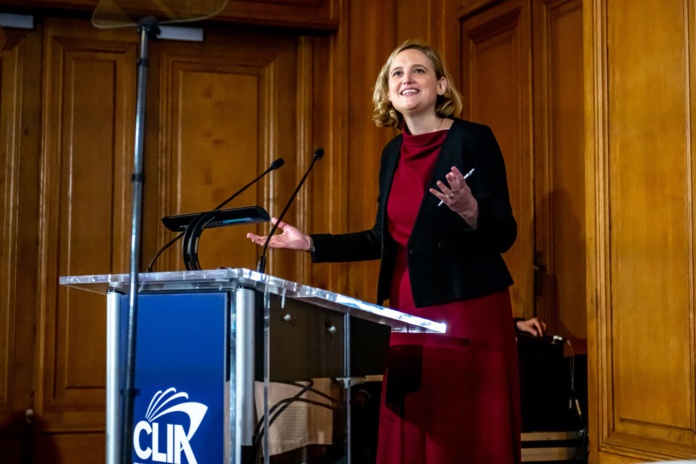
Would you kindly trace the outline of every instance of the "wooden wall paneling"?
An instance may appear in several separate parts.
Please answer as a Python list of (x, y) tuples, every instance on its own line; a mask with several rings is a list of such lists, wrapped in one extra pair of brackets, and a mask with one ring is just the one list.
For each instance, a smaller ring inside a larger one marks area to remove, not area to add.
[(506, 0), (457, 0), (457, 5), (459, 12), (459, 17), (462, 18), (470, 16), (479, 12), (489, 7)]
[(457, 2), (453, 0), (440, 0), (439, 5), (435, 10), (432, 19), (432, 32), (430, 39), (437, 48), (444, 59), (454, 83), (459, 91), (463, 91), (466, 87), (463, 83), (461, 60), (462, 54), (461, 50), (460, 17)]
[[(614, 432), (623, 435), (607, 437), (618, 444), (626, 440), (645, 447), (645, 437), (692, 447), (691, 457), (696, 456), (694, 385), (694, 313), (693, 180), (689, 106), (688, 49), (689, 32), (684, 17), (687, 10), (683, 1), (663, 1), (658, 9), (637, 7), (625, 1), (609, 1), (607, 5), (608, 49), (612, 50), (609, 79), (609, 195), (611, 300), (609, 327), (611, 332), (612, 384), (611, 413)], [(670, 225), (661, 233), (655, 233), (654, 224)], [(665, 154), (656, 160), (655, 153)]]
[(603, 323), (607, 309), (608, 275), (605, 248), (607, 230), (605, 217), (607, 213), (606, 151), (608, 144), (606, 127), (607, 123), (607, 56), (604, 52), (606, 43), (606, 15), (600, 0), (583, 2), (583, 36), (585, 69), (584, 76), (585, 104), (585, 127), (586, 131), (585, 156), (586, 219), (587, 255), (586, 259), (588, 354), (588, 431), (590, 444), (589, 451), (589, 462), (599, 464), (599, 452), (607, 435), (606, 422), (601, 419), (606, 416), (607, 407), (606, 396), (600, 392), (607, 384), (608, 367), (604, 356), (600, 356), (600, 352), (605, 352), (608, 338), (607, 329)]
[[(337, 12), (339, 0), (229, 0), (223, 9), (208, 22), (244, 24), (263, 26), (301, 29), (307, 31), (323, 32), (336, 30), (338, 26)], [(2, 5), (5, 10), (35, 15), (37, 11), (51, 12), (57, 10), (72, 11), (81, 15), (92, 15), (98, 5), (103, 12), (105, 8), (122, 8), (129, 14), (119, 14), (115, 17), (133, 18), (134, 24), (142, 17), (152, 15), (158, 18), (186, 17), (180, 13), (187, 10), (187, 1), (175, 2), (158, 2), (135, 0), (128, 2), (115, 2), (108, 0), (3, 0)], [(164, 14), (168, 8), (180, 6), (175, 14)], [(219, 2), (208, 2), (213, 9)]]
[(34, 446), (32, 452), (35, 457), (34, 463), (48, 463), (59, 464), (66, 463), (91, 464), (104, 463), (106, 452), (104, 434), (91, 432), (71, 433), (56, 433), (45, 434), (43, 439), (37, 442)]
[[(601, 460), (602, 464), (646, 464), (645, 458), (631, 458), (624, 456), (617, 455), (611, 454), (603, 454)], [(598, 462), (600, 461), (593, 460), (589, 462)]]
[(4, 409), (9, 409), (13, 402), (11, 381), (13, 377), (10, 373), (13, 369), (14, 322), (17, 315), (13, 310), (13, 296), (15, 292), (15, 279), (16, 245), (18, 229), (17, 216), (18, 181), (19, 151), (16, 145), (18, 138), (18, 131), (21, 127), (21, 113), (22, 80), (23, 38), (18, 38), (3, 45), (0, 56), (0, 130), (2, 134), (2, 145), (0, 145), (1, 166), (0, 175), (0, 206), (3, 218), (7, 218), (0, 229), (0, 282), (2, 298), (0, 300), (0, 316), (3, 323), (0, 329), (3, 335), (0, 339), (0, 370), (3, 374), (0, 378), (0, 405)]
[[(298, 43), (296, 38), (270, 35), (238, 34), (220, 34), (209, 32), (204, 45), (159, 42), (159, 51), (161, 87), (158, 100), (160, 118), (159, 151), (161, 155), (159, 185), (154, 193), (160, 196), (160, 216), (208, 210), (217, 205), (261, 173), (278, 157), (284, 158), (286, 164), (236, 198), (228, 207), (260, 205), (272, 215), (278, 216), (312, 159), (310, 144), (298, 137), (298, 129), (308, 117), (309, 103), (298, 106)], [(201, 268), (234, 267), (255, 268), (260, 249), (246, 239), (246, 232), (267, 233), (271, 226), (267, 223), (206, 230), (201, 237), (199, 253)], [(293, 280), (297, 277), (298, 253), (269, 249), (267, 272)], [(306, 199), (311, 193), (307, 184), (287, 214), (285, 220), (301, 228), (305, 225), (296, 223)], [(182, 269), (179, 246), (156, 269)], [(160, 226), (159, 243), (164, 244), (174, 235)]]
[(528, 314), (529, 309), (534, 307), (533, 255), (534, 247), (534, 213), (533, 170), (531, 99), (531, 16), (529, 4), (524, 1), (514, 0), (499, 4), (481, 13), (463, 20), (461, 24), (462, 36), (462, 76), (465, 86), (462, 90), (465, 110), (465, 118), (491, 126), (501, 147), (505, 160), (512, 207), (518, 224), (518, 235), (516, 243), (504, 256), (515, 282), (511, 290), (514, 314)]
[(34, 341), (37, 243), (38, 175), (40, 116), (39, 112), (41, 52), (40, 31), (6, 29), (2, 33), (0, 48), (0, 207), (3, 219), (0, 231), (0, 444), (4, 463), (19, 463), (28, 458), (31, 435), (31, 424), (27, 422), (33, 407), (32, 384), (34, 365)]
[[(351, 100), (349, 92), (349, 27), (341, 27), (337, 33), (330, 36), (312, 38), (313, 62), (313, 97), (312, 138), (314, 145), (325, 148), (325, 156), (317, 166), (310, 179), (312, 194), (308, 200), (310, 222), (306, 233), (346, 231), (350, 213), (348, 209), (349, 199), (354, 196), (348, 187), (350, 131), (348, 121), (348, 110)], [(348, 264), (344, 263), (326, 263), (310, 265), (310, 276), (307, 280), (311, 285), (344, 294), (350, 294)], [(349, 2), (339, 2), (341, 10), (338, 17), (347, 22)]]
[[(370, 228), (374, 225), (378, 194), (378, 176), (383, 145), (398, 133), (389, 129), (376, 128), (372, 120), (372, 92), (376, 78), (383, 64), (397, 43), (396, 2), (391, 0), (382, 2), (349, 2), (348, 63), (347, 71), (348, 87), (348, 135), (347, 208), (348, 214), (346, 226), (340, 230), (328, 231), (335, 233), (358, 231)], [(376, 301), (376, 288), (379, 266), (378, 261), (347, 263), (348, 295), (372, 302)]]
[(599, 448), (593, 455), (597, 462), (616, 462), (615, 456), (648, 459), (696, 457), (694, 378), (694, 280), (692, 124), (693, 54), (693, 26), (688, 12), (694, 10), (693, 2), (666, 1), (657, 9), (622, 0), (588, 2), (586, 29), (593, 35), (586, 41), (586, 55), (591, 65), (586, 99), (592, 130), (588, 135), (588, 166), (593, 174), (588, 183), (588, 238), (589, 288), (596, 286), (596, 293), (589, 295), (590, 382), (591, 404), (595, 409), (593, 440)]
[[(396, 7), (394, 11), (397, 36), (395, 46), (407, 39), (421, 39), (433, 43), (434, 28), (433, 18), (436, 14), (437, 5), (441, 4), (439, 0), (416, 1), (411, 0), (396, 0)], [(385, 56), (384, 61), (388, 58)]]
[(41, 449), (54, 449), (59, 456), (64, 433), (101, 432), (104, 426), (105, 338), (104, 296), (59, 287), (59, 276), (126, 272), (128, 268), (130, 222), (129, 187), (135, 106), (135, 68), (137, 53), (137, 35), (123, 30), (104, 31), (95, 29), (86, 21), (46, 20), (45, 44), (42, 152), (40, 222), (38, 367), (36, 378), (36, 407), (44, 431), (52, 434), (51, 444)]
[(461, 57), (459, 39), (459, 23), (457, 5), (454, 0), (429, 0), (425, 2), (413, 0), (398, 0), (396, 7), (396, 37), (395, 46), (407, 39), (421, 39), (435, 47), (443, 58), (453, 79), (453, 83), (460, 90), (459, 62)]
[[(326, 157), (326, 149), (323, 143), (315, 142), (314, 119), (313, 114), (315, 97), (314, 90), (317, 77), (314, 72), (314, 60), (316, 56), (314, 39), (304, 36), (297, 39), (297, 94), (295, 111), (297, 124), (297, 154), (303, 161), (300, 165), (308, 168), (315, 150), (322, 148)], [(314, 181), (319, 174), (313, 172), (314, 168), (312, 168), (311, 177), (306, 179), (303, 189), (298, 193), (299, 197), (296, 201), (297, 210), (296, 215), (297, 224), (305, 231), (309, 230), (313, 222), (314, 208), (314, 199), (317, 195)], [(297, 282), (309, 283), (311, 274), (311, 257), (309, 253), (295, 253), (295, 269), (293, 274)], [(319, 162), (326, 159), (322, 158)]]
[(535, 264), (537, 268), (535, 279), (536, 314), (549, 324), (549, 333), (557, 333), (572, 340), (575, 352), (586, 353), (586, 332), (585, 236), (584, 139), (582, 25), (582, 2), (578, 0), (538, 0), (533, 3), (534, 57), (535, 203)]
[(338, 20), (339, 0), (230, 0), (218, 19), (226, 20), (241, 21), (253, 24), (258, 24), (272, 26), (295, 27), (318, 30), (333, 31), (338, 28)]

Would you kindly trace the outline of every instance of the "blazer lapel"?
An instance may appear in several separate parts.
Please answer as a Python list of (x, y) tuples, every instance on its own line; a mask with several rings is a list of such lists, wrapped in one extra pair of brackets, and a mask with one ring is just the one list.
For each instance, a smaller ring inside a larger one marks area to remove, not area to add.
[(422, 225), (432, 226), (434, 220), (436, 223), (444, 217), (439, 213), (446, 210), (445, 206), (439, 207), (437, 206), (440, 200), (429, 192), (430, 187), (439, 190), (437, 183), (438, 179), (446, 183), (445, 176), (450, 171), (452, 166), (456, 166), (460, 171), (465, 172), (466, 166), (466, 154), (462, 151), (464, 146), (462, 126), (460, 120), (456, 119), (444, 140), (443, 145), (434, 166), (430, 181), (427, 185), (426, 190), (415, 221), (411, 236), (418, 236), (422, 235), (420, 229)]
[(383, 215), (385, 215), (384, 219), (386, 220), (386, 210), (387, 200), (389, 197), (396, 169), (399, 161), (402, 142), (403, 140), (401, 136), (395, 141), (396, 142), (391, 144), (385, 155), (384, 166), (383, 165), (384, 173), (384, 178), (382, 179), (383, 187), (383, 192), (381, 200), (383, 207)]

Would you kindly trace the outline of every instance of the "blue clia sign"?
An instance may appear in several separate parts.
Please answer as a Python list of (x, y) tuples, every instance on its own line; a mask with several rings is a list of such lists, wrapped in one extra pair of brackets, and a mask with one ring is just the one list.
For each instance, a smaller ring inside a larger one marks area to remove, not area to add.
[[(222, 463), (225, 459), (225, 442), (228, 369), (226, 356), (229, 336), (229, 295), (223, 292), (205, 293), (140, 294), (138, 302), (138, 313), (135, 370), (135, 394), (133, 415), (133, 441), (132, 464), (167, 463), (175, 464)], [(124, 355), (127, 311), (122, 311), (122, 352)], [(128, 298), (125, 294), (122, 308), (128, 308)]]

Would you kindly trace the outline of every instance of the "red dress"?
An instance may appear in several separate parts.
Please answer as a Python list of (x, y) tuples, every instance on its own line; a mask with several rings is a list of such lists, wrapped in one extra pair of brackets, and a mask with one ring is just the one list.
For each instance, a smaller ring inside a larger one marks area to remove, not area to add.
[(520, 462), (520, 420), (518, 367), (510, 298), (507, 290), (469, 300), (428, 307), (416, 308), (412, 296), (406, 257), (406, 245), (424, 195), (430, 195), (426, 188), (447, 130), (414, 136), (405, 131), (399, 164), (396, 171), (387, 207), (388, 231), (399, 247), (392, 283), (390, 306), (404, 312), (429, 319), (447, 323), (447, 334), (392, 334), (389, 364), (382, 395), (377, 462), (381, 464), (511, 464)]

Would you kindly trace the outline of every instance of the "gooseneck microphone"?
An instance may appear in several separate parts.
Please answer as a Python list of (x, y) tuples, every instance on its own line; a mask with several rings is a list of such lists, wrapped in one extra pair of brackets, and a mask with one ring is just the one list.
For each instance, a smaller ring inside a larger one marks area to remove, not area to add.
[[(197, 225), (206, 216), (212, 216), (212, 213), (219, 210), (251, 186), (260, 180), (272, 171), (276, 170), (283, 166), (284, 162), (283, 158), (276, 158), (265, 171), (214, 208), (208, 212), (202, 213), (197, 217), (187, 226), (187, 230)], [(155, 262), (162, 253), (186, 234), (186, 230), (185, 230), (171, 240), (160, 249), (153, 258), (148, 265), (147, 272), (151, 272)]]
[(270, 240), (277, 229), (284, 216), (312, 169), (315, 163), (323, 157), (324, 153), (323, 148), (317, 148), (314, 152), (312, 161), (310, 165), (286, 204), (280, 215), (270, 231), (264, 244), (263, 250), (257, 266), (257, 271), (261, 273), (265, 273), (266, 261), (266, 255)]
[(255, 183), (272, 171), (278, 169), (284, 165), (284, 158), (278, 158), (272, 162), (270, 166), (261, 174), (232, 195), (220, 204), (210, 211), (216, 211), (222, 208), (233, 199), (237, 196), (242, 193), (248, 188)]

